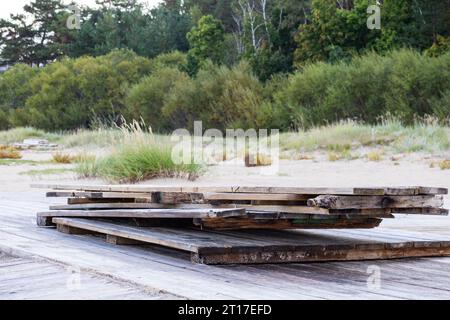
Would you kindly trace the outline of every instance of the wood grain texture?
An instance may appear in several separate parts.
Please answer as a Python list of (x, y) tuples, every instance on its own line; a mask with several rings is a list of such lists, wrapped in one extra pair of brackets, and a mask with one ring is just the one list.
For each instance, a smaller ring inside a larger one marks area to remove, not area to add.
[(356, 228), (361, 229), (371, 229), (379, 226), (383, 219), (364, 217), (352, 218), (328, 217), (328, 219), (310, 219), (306, 218), (302, 219), (263, 219), (241, 218), (235, 218), (199, 219), (195, 219), (196, 224), (203, 229), (222, 230), (250, 230), (254, 229), (259, 230), (277, 230), (300, 229), (352, 229)]
[(245, 216), (246, 214), (245, 209), (237, 208), (231, 209), (166, 209), (130, 210), (68, 210), (57, 210), (45, 212), (41, 212), (37, 214), (38, 219), (45, 220), (50, 217), (72, 217), (95, 218), (138, 218), (169, 219), (204, 218), (232, 217)]
[(275, 187), (265, 186), (253, 187), (249, 186), (203, 187), (175, 187), (142, 185), (75, 185), (53, 184), (32, 184), (31, 186), (35, 188), (61, 190), (89, 191), (98, 192), (154, 192), (195, 193), (206, 193), (210, 192), (219, 193), (258, 193), (281, 194), (289, 194), (322, 195), (326, 194), (343, 195), (420, 195), (448, 194), (448, 190), (445, 188), (416, 186), (412, 187), (370, 187), (364, 188), (360, 187), (356, 188), (326, 188), (294, 187)]
[(182, 229), (156, 228), (141, 228), (125, 226), (115, 223), (95, 221), (84, 219), (62, 218), (54, 218), (53, 222), (58, 225), (100, 233), (126, 239), (164, 246), (192, 253), (192, 260), (197, 263), (212, 264), (247, 264), (328, 261), (343, 261), (389, 259), (411, 257), (450, 256), (450, 241), (438, 240), (424, 236), (419, 238), (408, 236), (401, 238), (387, 236), (383, 237), (375, 237), (370, 232), (365, 234), (360, 231), (351, 232), (345, 232), (339, 236), (327, 236), (320, 232), (280, 231), (250, 231), (213, 232)]
[(311, 207), (318, 207), (330, 209), (358, 209), (381, 208), (438, 208), (443, 206), (443, 197), (439, 195), (440, 196), (346, 196), (326, 195), (322, 195), (308, 200), (307, 204)]

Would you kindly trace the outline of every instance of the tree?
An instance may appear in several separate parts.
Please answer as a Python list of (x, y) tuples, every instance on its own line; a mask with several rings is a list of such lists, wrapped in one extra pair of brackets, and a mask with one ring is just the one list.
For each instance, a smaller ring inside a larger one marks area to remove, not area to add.
[(341, 59), (347, 55), (344, 50), (345, 34), (345, 28), (343, 16), (338, 14), (338, 10), (335, 0), (312, 0), (312, 11), (309, 19), (309, 23), (300, 26), (298, 35), (296, 39), (298, 47), (295, 53), (295, 60), (297, 67), (308, 61), (325, 61)]
[(375, 47), (380, 51), (384, 49), (390, 49), (407, 46), (421, 50), (427, 49), (437, 42), (439, 36), (450, 36), (450, 0), (417, 0), (413, 1), (401, 0), (385, 0), (382, 9), (382, 20), (383, 22), (382, 35), (376, 43)]
[[(140, 23), (134, 23), (127, 39), (130, 48), (139, 54), (149, 57), (155, 57), (160, 54), (175, 51), (187, 52), (189, 49), (189, 44), (186, 35), (192, 27), (191, 17), (185, 9), (184, 5), (178, 1), (177, 3), (163, 4), (151, 10), (149, 14), (144, 16)], [(136, 18), (134, 21), (138, 21)]]
[(190, 49), (188, 55), (189, 62), (191, 63), (191, 67), (195, 73), (199, 66), (205, 62), (208, 59), (215, 63), (221, 64), (224, 58), (224, 54), (223, 45), (225, 37), (224, 29), (222, 23), (217, 19), (210, 15), (208, 15), (201, 18), (196, 26), (186, 35), (190, 45)]
[(15, 15), (11, 15), (9, 20), (0, 19), (0, 47), (2, 47), (2, 51), (0, 55), (0, 64), (11, 64), (22, 62), (31, 65), (44, 65), (52, 61), (65, 54), (66, 50), (66, 42), (69, 36), (67, 28), (63, 27), (67, 14), (64, 10), (64, 6), (60, 0), (36, 0), (24, 6), (25, 14)]
[(236, 49), (239, 55), (249, 60), (254, 73), (258, 75), (261, 80), (265, 81), (275, 74), (290, 72), (292, 68), (293, 55), (296, 45), (294, 38), (300, 24), (305, 23), (309, 4), (309, 0), (283, 0), (279, 1), (269, 0), (232, 0), (233, 18), (235, 22), (233, 33)]
[(233, 0), (186, 0), (185, 2), (188, 9), (190, 10), (194, 8), (197, 8), (203, 16), (206, 15), (211, 15), (222, 22), (226, 33), (231, 33), (234, 28), (234, 22), (232, 14), (232, 6)]
[(186, 34), (192, 27), (190, 16), (186, 11), (184, 4), (180, 1), (165, 2), (147, 12), (142, 5), (121, 0), (111, 3), (107, 2), (103, 3), (103, 7), (99, 9), (86, 9), (82, 11), (82, 20), (81, 29), (76, 33), (75, 40), (70, 47), (70, 56), (75, 57), (87, 54), (96, 56), (106, 54), (115, 48), (129, 48), (141, 56), (152, 57), (176, 50), (186, 52), (189, 48)]
[(430, 47), (438, 41), (442, 36), (447, 37), (450, 32), (450, 2), (437, 0), (384, 0), (380, 5), (382, 26), (381, 30), (367, 30), (366, 23), (368, 17), (366, 9), (374, 2), (369, 0), (312, 0), (312, 11), (308, 19), (308, 23), (300, 26), (298, 35), (296, 39), (298, 47), (295, 53), (295, 62), (297, 66), (302, 66), (311, 61), (327, 61), (332, 62), (343, 59), (348, 59), (355, 54), (361, 54), (372, 49), (383, 55), (393, 49), (407, 47), (422, 51)]

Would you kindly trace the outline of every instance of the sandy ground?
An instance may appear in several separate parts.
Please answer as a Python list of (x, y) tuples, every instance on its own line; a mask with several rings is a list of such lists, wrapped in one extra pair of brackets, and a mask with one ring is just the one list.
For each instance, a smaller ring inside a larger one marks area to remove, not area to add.
[[(227, 163), (208, 167), (202, 176), (194, 182), (178, 179), (158, 179), (143, 183), (158, 185), (240, 185), (330, 187), (389, 186), (424, 185), (450, 188), (450, 170), (442, 170), (437, 167), (431, 169), (430, 165), (433, 161), (433, 157), (425, 155), (417, 154), (394, 160), (388, 159), (377, 162), (360, 159), (355, 160), (330, 162), (326, 160), (301, 160), (297, 161), (281, 160), (277, 170), (273, 172), (269, 169), (264, 167), (246, 168), (243, 163)], [(30, 191), (30, 183), (83, 183), (102, 184), (106, 181), (79, 179), (74, 172), (53, 175), (30, 175), (26, 173), (31, 170), (41, 170), (51, 168), (70, 168), (72, 165), (46, 164), (22, 164), (0, 165), (0, 192), (13, 192)], [(23, 155), (23, 160), (45, 161), (51, 159), (52, 152), (25, 151)]]

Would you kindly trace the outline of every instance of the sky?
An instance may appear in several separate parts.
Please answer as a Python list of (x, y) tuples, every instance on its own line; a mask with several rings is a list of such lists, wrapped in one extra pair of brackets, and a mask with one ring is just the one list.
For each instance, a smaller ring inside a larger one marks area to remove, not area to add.
[[(0, 0), (0, 18), (8, 18), (11, 13), (21, 13), (24, 5), (30, 3), (32, 0)], [(95, 4), (95, 0), (75, 0), (75, 2), (80, 4), (93, 6)], [(162, 1), (159, 0), (138, 0), (142, 3), (148, 3), (152, 7)], [(70, 0), (63, 0), (64, 3), (70, 3)]]

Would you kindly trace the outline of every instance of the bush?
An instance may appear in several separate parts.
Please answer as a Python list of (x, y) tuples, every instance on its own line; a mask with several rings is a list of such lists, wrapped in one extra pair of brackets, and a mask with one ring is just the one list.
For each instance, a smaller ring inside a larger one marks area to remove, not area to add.
[(143, 80), (131, 88), (126, 101), (128, 108), (128, 113), (132, 119), (143, 119), (146, 124), (150, 126), (153, 130), (160, 131), (168, 128), (169, 126), (163, 118), (161, 114), (163, 108), (167, 97), (174, 87), (176, 82), (189, 82), (190, 80), (187, 74), (183, 73), (176, 69), (165, 67), (160, 69), (154, 74), (144, 78)]
[(286, 89), (280, 95), (283, 103), (287, 105), (293, 117), (293, 124), (305, 127), (330, 123), (350, 118), (370, 123), (376, 123), (387, 113), (395, 116), (406, 124), (413, 124), (416, 119), (430, 115), (441, 117), (445, 116), (448, 97), (446, 91), (450, 84), (450, 53), (436, 58), (431, 58), (409, 50), (395, 51), (384, 57), (373, 53), (354, 58), (350, 63), (343, 62), (335, 64), (318, 63), (309, 65), (292, 76)]
[(0, 130), (6, 130), (10, 128), (10, 118), (7, 112), (6, 108), (0, 108)]
[(166, 68), (164, 67), (176, 68), (181, 71), (186, 71), (187, 65), (187, 54), (177, 51), (173, 51), (173, 52), (162, 54), (155, 57), (153, 61), (156, 68)]
[(168, 96), (163, 109), (163, 114), (170, 122), (173, 128), (185, 128), (192, 129), (193, 120), (202, 120), (205, 127), (223, 130), (227, 128), (258, 128), (262, 125), (258, 121), (258, 111), (264, 102), (264, 88), (260, 81), (252, 74), (247, 63), (241, 63), (231, 68), (223, 66), (218, 66), (208, 63), (199, 72), (194, 80), (188, 81), (178, 81)]
[(446, 89), (448, 90), (444, 91), (441, 97), (433, 97), (430, 101), (430, 105), (432, 109), (432, 114), (433, 114), (444, 124), (450, 123), (450, 89)]
[(24, 64), (17, 64), (4, 73), (0, 75), (0, 108), (7, 108), (16, 109), (20, 107), (24, 107), (26, 100), (32, 95), (31, 86), (31, 80), (39, 74), (40, 70), (37, 68), (33, 68)]
[(390, 55), (385, 63), (390, 63), (391, 67), (386, 90), (383, 96), (386, 109), (390, 114), (396, 115), (406, 123), (411, 125), (417, 117), (423, 117), (427, 115), (437, 115), (433, 113), (433, 108), (430, 102), (437, 99), (441, 100), (443, 92), (450, 87), (450, 53), (436, 58), (431, 58), (412, 51), (402, 50)]
[(24, 107), (17, 109), (14, 118), (14, 124), (22, 126), (29, 125), (35, 127), (49, 130), (74, 129), (82, 127), (90, 127), (94, 121), (117, 122), (125, 111), (124, 100), (130, 84), (138, 82), (141, 78), (152, 70), (152, 64), (148, 59), (137, 57), (134, 53), (127, 51), (114, 51), (108, 55), (97, 58), (85, 57), (73, 60), (67, 59), (48, 65), (35, 77), (31, 81), (32, 96), (27, 99)]
[[(430, 115), (437, 118), (444, 124), (448, 123), (450, 108), (450, 52), (433, 57), (405, 49), (392, 52), (385, 56), (372, 53), (355, 57), (351, 61), (332, 64), (320, 62), (307, 65), (291, 76), (280, 74), (273, 76), (263, 83), (252, 72), (255, 61), (240, 63), (231, 67), (216, 65), (206, 59), (194, 77), (190, 77), (185, 70), (189, 69), (187, 55), (176, 51), (161, 55), (152, 60), (140, 57), (128, 50), (116, 50), (105, 56), (62, 60), (48, 65), (43, 68), (34, 68), (24, 65), (17, 65), (0, 76), (0, 129), (30, 126), (46, 130), (70, 130), (122, 123), (123, 119), (129, 121), (142, 119), (157, 132), (167, 132), (179, 128), (192, 129), (194, 121), (201, 120), (205, 128), (216, 128), (222, 130), (229, 128), (272, 128), (289, 129), (325, 125), (347, 119), (370, 123), (377, 123), (388, 113), (407, 125)], [(267, 73), (258, 72), (259, 77), (266, 79), (272, 73), (285, 69), (277, 62), (262, 59), (259, 63)]]

